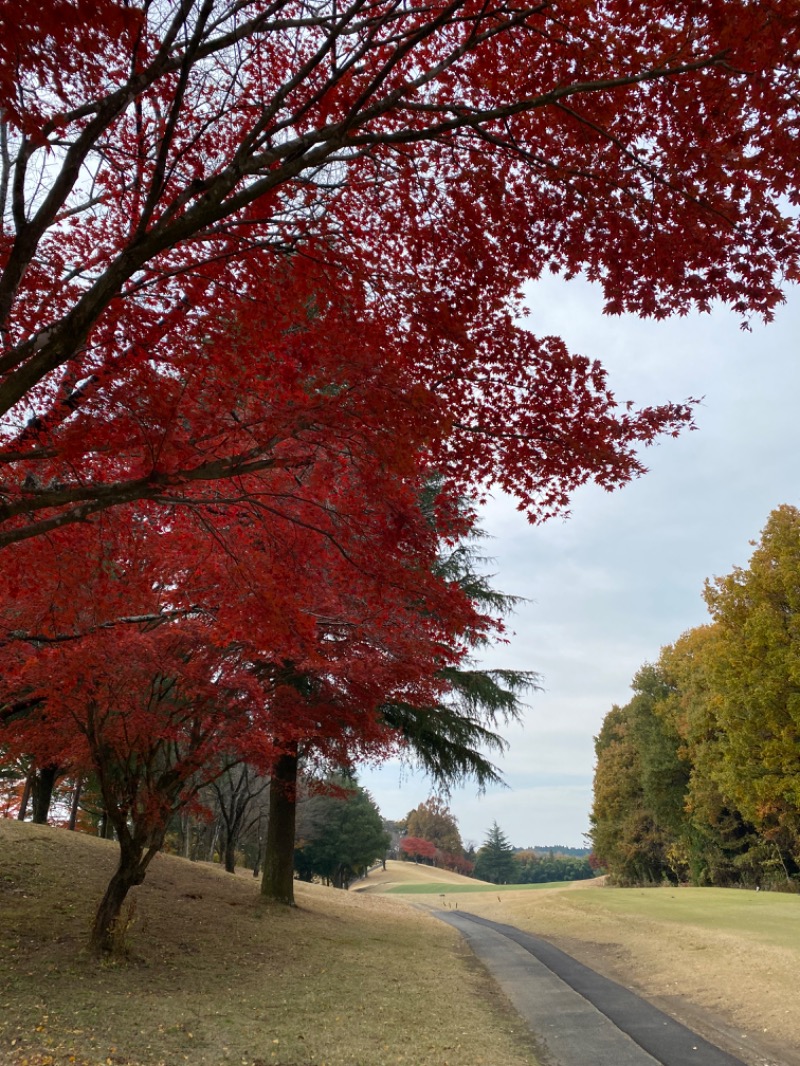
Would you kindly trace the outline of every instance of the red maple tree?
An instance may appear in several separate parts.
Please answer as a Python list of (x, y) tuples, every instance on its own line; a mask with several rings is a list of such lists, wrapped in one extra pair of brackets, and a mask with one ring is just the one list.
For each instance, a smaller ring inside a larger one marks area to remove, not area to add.
[(437, 854), (437, 849), (433, 843), (422, 838), (405, 836), (400, 840), (400, 850), (406, 855), (418, 862), (420, 858), (429, 860), (430, 864), (434, 864)]
[[(389, 742), (376, 718), (369, 672), (422, 698), (435, 655), (413, 674), (411, 640), (431, 652), (456, 613), (471, 609), (429, 578), (436, 540), (416, 503), (425, 473), (439, 471), (447, 487), (440, 507), (495, 483), (515, 494), (534, 519), (563, 510), (573, 489), (591, 478), (610, 490), (642, 471), (636, 447), (687, 424), (690, 412), (680, 404), (637, 410), (615, 401), (600, 365), (519, 327), (520, 285), (548, 270), (586, 274), (605, 288), (607, 310), (662, 315), (723, 300), (740, 312), (772, 316), (783, 280), (798, 278), (797, 86), (800, 27), (795, 0), (713, 0), (705, 5), (568, 0), (558, 5), (454, 2), (401, 7), (389, 2), (311, 9), (295, 0), (201, 0), (133, 6), (113, 0), (45, 0), (29, 10), (0, 0), (0, 520), (4, 746), (77, 765), (127, 758), (149, 741), (148, 714), (157, 714), (151, 741), (187, 752), (171, 792), (115, 798), (123, 825), (140, 802), (139, 864), (205, 757), (257, 741), (274, 766), (301, 741), (344, 754)], [(111, 711), (124, 677), (135, 729)], [(93, 742), (88, 713), (106, 707), (104, 735)], [(298, 678), (325, 682), (313, 700), (298, 697)], [(272, 716), (262, 729), (244, 728), (255, 713)], [(155, 678), (175, 679), (162, 698)], [(231, 703), (216, 700), (222, 677)], [(118, 676), (102, 670), (121, 656)]]
[(141, 514), (131, 522), (122, 510), (114, 518), (60, 532), (25, 545), (29, 567), (20, 573), (1, 569), (3, 583), (27, 579), (26, 595), (2, 599), (0, 706), (6, 755), (27, 755), (40, 767), (56, 767), (75, 776), (95, 774), (105, 813), (119, 841), (120, 861), (97, 911), (91, 942), (97, 951), (111, 950), (114, 926), (129, 889), (143, 880), (148, 865), (161, 847), (170, 817), (182, 806), (191, 802), (221, 757), (246, 756), (268, 767), (273, 748), (260, 714), (264, 706), (261, 689), (236, 645), (215, 629), (213, 613), (200, 605), (185, 606), (174, 584), (179, 572), (176, 553), (186, 542)]
[[(306, 411), (308, 371), (327, 387), (328, 363), (315, 365), (313, 346), (298, 378), (296, 331), (322, 308), (352, 349), (370, 332), (367, 378), (346, 377), (347, 386), (376, 388), (374, 407), (399, 388), (406, 418), (426, 427), (430, 454), (467, 483), (499, 481), (538, 516), (562, 508), (572, 488), (591, 477), (612, 488), (641, 469), (631, 448), (685, 422), (686, 410), (667, 407), (635, 412), (615, 406), (599, 366), (516, 327), (512, 313), (521, 282), (547, 271), (584, 272), (604, 285), (608, 309), (660, 315), (719, 300), (768, 317), (781, 297), (779, 283), (797, 276), (798, 234), (792, 206), (797, 196), (796, 109), (798, 22), (794, 0), (716, 0), (703, 6), (653, 3), (476, 4), (468, 0), (399, 9), (389, 2), (310, 11), (295, 0), (193, 0), (182, 5), (46, 0), (30, 15), (8, 0), (0, 5), (0, 110), (2, 114), (0, 285), (1, 546), (131, 499), (208, 502), (220, 481), (282, 463), (282, 444), (312, 435), (318, 410)], [(269, 321), (269, 350), (231, 340), (230, 325), (252, 315)], [(219, 403), (207, 400), (208, 432), (182, 414), (205, 382), (224, 391)], [(253, 401), (244, 417), (226, 398), (250, 386)], [(351, 395), (339, 377), (327, 414)], [(401, 441), (405, 423), (392, 405), (387, 412)], [(294, 380), (290, 419), (281, 403)]]
[(471, 876), (474, 871), (474, 863), (467, 858), (462, 854), (456, 854), (445, 852), (440, 855), (440, 863), (444, 868), (460, 874), (464, 876)]
[(112, 949), (114, 924), (129, 888), (139, 883), (163, 842), (169, 819), (230, 764), (243, 760), (273, 775), (270, 835), (284, 835), (289, 847), (269, 852), (285, 860), (270, 891), (292, 902), (293, 798), (298, 756), (343, 768), (358, 758), (386, 756), (400, 741), (378, 710), (386, 699), (424, 707), (436, 701), (442, 687), (441, 668), (464, 655), (459, 633), (489, 627), (459, 585), (438, 578), (430, 562), (438, 535), (399, 478), (347, 527), (347, 506), (365, 498), (360, 478), (339, 461), (337, 482), (329, 482), (324, 517), (315, 496), (306, 501), (295, 484), (295, 521), (253, 522), (248, 507), (212, 537), (201, 535), (192, 512), (119, 508), (95, 520), (20, 543), (0, 558), (0, 710), (7, 757), (29, 756), (40, 766), (97, 776), (105, 810), (120, 843), (120, 861), (96, 916), (92, 943), (99, 952)]

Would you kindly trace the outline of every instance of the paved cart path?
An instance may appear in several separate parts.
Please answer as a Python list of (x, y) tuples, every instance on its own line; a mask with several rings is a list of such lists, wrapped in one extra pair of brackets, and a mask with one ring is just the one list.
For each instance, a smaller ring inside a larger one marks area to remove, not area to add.
[(432, 911), (432, 914), (461, 931), (533, 1032), (541, 1048), (544, 1066), (729, 1066), (743, 1066), (742, 1060), (716, 1047), (634, 993), (590, 969), (546, 941), (511, 926), (499, 924), (464, 911)]

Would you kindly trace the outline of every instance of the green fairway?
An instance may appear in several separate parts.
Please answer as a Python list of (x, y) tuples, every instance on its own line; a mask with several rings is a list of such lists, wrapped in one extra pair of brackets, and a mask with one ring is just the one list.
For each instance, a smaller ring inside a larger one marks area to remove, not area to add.
[(681, 887), (677, 888), (660, 887), (652, 889), (606, 888), (600, 890), (575, 890), (566, 901), (571, 908), (599, 915), (609, 913), (620, 918), (633, 920), (646, 919), (731, 933), (741, 938), (780, 946), (800, 952), (800, 896), (780, 893), (730, 889)]
[(387, 894), (434, 894), (489, 893), (562, 888), (577, 882), (551, 882), (528, 884), (517, 884), (499, 885), (482, 883), (473, 885), (467, 884), (455, 884), (443, 882), (428, 882), (424, 883), (411, 883), (397, 886), (387, 890)]

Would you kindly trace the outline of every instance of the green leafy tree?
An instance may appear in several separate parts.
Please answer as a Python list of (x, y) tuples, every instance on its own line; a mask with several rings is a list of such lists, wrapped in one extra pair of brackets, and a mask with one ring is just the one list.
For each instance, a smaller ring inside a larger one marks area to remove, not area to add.
[(630, 704), (631, 723), (640, 757), (642, 796), (645, 807), (652, 813), (655, 822), (671, 837), (679, 837), (684, 823), (686, 794), (689, 776), (687, 764), (680, 756), (680, 738), (673, 718), (668, 712), (668, 704), (674, 693), (674, 687), (660, 660), (658, 664), (647, 664), (638, 671), (632, 683), (634, 697)]
[(456, 820), (449, 807), (441, 797), (433, 796), (408, 813), (406, 820), (407, 832), (409, 836), (422, 838), (434, 844), (439, 850), (456, 855), (463, 855), (463, 846)]
[(329, 781), (337, 790), (336, 794), (318, 794), (309, 799), (303, 812), (298, 845), (295, 851), (295, 867), (301, 879), (309, 881), (316, 877), (338, 888), (347, 888), (352, 881), (363, 874), (372, 862), (383, 857), (389, 845), (389, 836), (384, 830), (379, 811), (367, 791), (350, 781), (339, 778)]
[(778, 876), (788, 879), (800, 873), (800, 509), (785, 504), (771, 513), (747, 569), (735, 568), (729, 575), (707, 582), (705, 597), (715, 625), (709, 651), (709, 668), (718, 728), (724, 733), (725, 743), (720, 746), (717, 779), (721, 791), (758, 830)]
[(646, 801), (643, 783), (643, 765), (640, 747), (641, 730), (636, 729), (637, 710), (633, 702), (625, 707), (614, 707), (605, 718), (600, 732), (595, 741), (596, 761), (593, 805), (591, 815), (591, 836), (596, 854), (616, 882), (621, 884), (658, 882), (670, 869), (667, 853), (670, 841)]
[(716, 626), (706, 625), (687, 631), (674, 645), (663, 648), (660, 663), (671, 679), (672, 694), (659, 708), (663, 716), (670, 718), (680, 738), (680, 754), (689, 774), (680, 836), (684, 857), (692, 883), (724, 886), (756, 882), (761, 879), (755, 852), (758, 842), (757, 831), (741, 812), (724, 786), (723, 773), (727, 736), (718, 715), (719, 703), (711, 675), (711, 650), (716, 639)]
[(477, 879), (499, 884), (516, 883), (518, 868), (514, 849), (496, 822), (494, 822), (488, 833), (484, 843), (477, 853), (474, 874)]
[[(729, 752), (736, 722), (725, 722), (717, 683), (719, 628), (716, 624), (693, 629), (662, 651), (658, 663), (644, 667), (634, 679), (634, 698), (623, 708), (616, 707), (608, 714), (596, 742), (597, 759), (592, 817), (592, 836), (596, 854), (618, 884), (690, 879), (693, 883), (718, 885), (753, 884), (786, 876), (791, 857), (781, 855), (769, 834), (764, 835), (744, 810), (731, 783)], [(746, 782), (740, 782), (742, 796), (747, 792)]]
[(634, 697), (626, 707), (611, 710), (596, 741), (597, 762), (591, 833), (596, 853), (616, 880), (623, 883), (687, 877), (697, 884), (792, 884), (800, 880), (800, 510), (784, 505), (771, 514), (747, 568), (736, 567), (729, 575), (707, 582), (705, 594), (712, 624), (693, 629), (662, 651), (657, 665), (643, 667), (634, 681)]

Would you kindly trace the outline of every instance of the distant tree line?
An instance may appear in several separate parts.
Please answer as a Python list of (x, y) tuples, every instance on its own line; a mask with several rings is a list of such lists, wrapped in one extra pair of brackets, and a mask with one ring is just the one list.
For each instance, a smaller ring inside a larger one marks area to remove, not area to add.
[(586, 852), (582, 857), (561, 853), (555, 848), (544, 855), (539, 850), (517, 850), (514, 856), (518, 871), (515, 879), (516, 883), (523, 884), (583, 880), (594, 877), (598, 871), (593, 867)]
[(515, 849), (519, 852), (524, 851), (529, 851), (541, 856), (569, 856), (579, 858), (588, 858), (592, 849), (585, 847), (573, 847), (557, 844), (543, 846), (541, 845), (525, 848)]
[(409, 813), (404, 823), (405, 835), (400, 839), (398, 852), (400, 857), (473, 876), (477, 879), (499, 884), (519, 884), (579, 880), (594, 877), (596, 872), (585, 849), (578, 855), (568, 855), (549, 848), (546, 852), (533, 849), (515, 849), (496, 822), (492, 825), (482, 846), (475, 852), (474, 848), (464, 850), (455, 817), (441, 798), (432, 797)]
[(487, 834), (487, 838), (477, 853), (475, 868), (475, 878), (499, 884), (527, 884), (582, 880), (594, 877), (596, 873), (586, 854), (582, 857), (559, 854), (553, 849), (544, 854), (534, 849), (515, 849), (495, 821)]
[(707, 581), (704, 594), (712, 621), (685, 634), (673, 645), (663, 648), (657, 662), (643, 667), (633, 680), (633, 700), (608, 712), (596, 741), (596, 766), (591, 836), (596, 854), (617, 884), (690, 881), (697, 885), (778, 887), (795, 891), (800, 885), (800, 510), (781, 505), (770, 516), (747, 569), (735, 568), (729, 575)]

